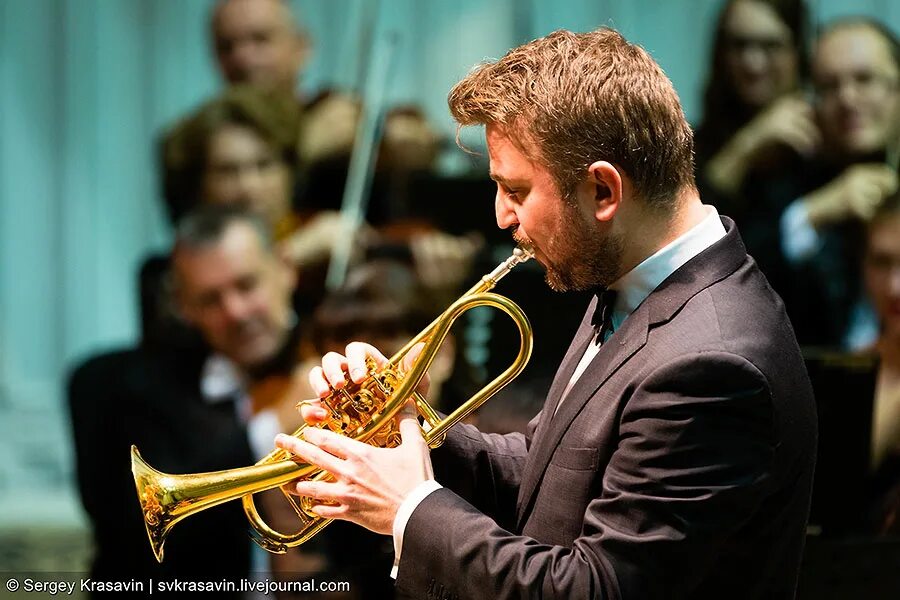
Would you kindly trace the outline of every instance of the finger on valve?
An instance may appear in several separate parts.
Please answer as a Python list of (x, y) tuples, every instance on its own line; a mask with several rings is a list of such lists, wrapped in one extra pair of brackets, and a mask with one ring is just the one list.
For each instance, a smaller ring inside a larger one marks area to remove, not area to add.
[(302, 400), (295, 405), (305, 423), (309, 425), (317, 425), (327, 420), (328, 415), (328, 411), (324, 408), (320, 399), (310, 399)]

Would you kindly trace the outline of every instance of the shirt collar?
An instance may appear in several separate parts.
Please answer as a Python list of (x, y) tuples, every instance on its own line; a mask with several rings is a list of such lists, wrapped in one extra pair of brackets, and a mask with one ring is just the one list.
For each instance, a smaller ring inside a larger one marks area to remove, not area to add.
[(246, 381), (240, 370), (233, 362), (223, 355), (219, 354), (213, 354), (206, 359), (202, 368), (200, 383), (200, 388), (204, 403), (213, 404), (225, 401), (243, 393), (246, 388)]
[(704, 206), (708, 214), (702, 221), (643, 261), (627, 273), (611, 284), (609, 288), (618, 292), (612, 318), (613, 330), (618, 329), (624, 320), (668, 277), (688, 261), (726, 235), (725, 229), (714, 206)]

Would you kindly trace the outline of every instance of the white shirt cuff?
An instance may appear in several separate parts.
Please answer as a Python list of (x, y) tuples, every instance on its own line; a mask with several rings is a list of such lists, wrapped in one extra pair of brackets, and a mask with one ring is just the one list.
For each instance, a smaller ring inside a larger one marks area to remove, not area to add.
[(394, 543), (395, 557), (390, 576), (396, 580), (400, 559), (404, 532), (408, 521), (419, 504), (429, 495), (436, 490), (441, 489), (441, 485), (432, 479), (422, 482), (408, 494), (399, 507), (393, 523), (393, 539)]
[(263, 410), (249, 418), (247, 425), (247, 431), (250, 448), (256, 460), (262, 459), (275, 449), (273, 441), (277, 434), (282, 432), (281, 425), (275, 410)]
[(790, 264), (795, 265), (809, 259), (821, 249), (823, 242), (820, 236), (809, 220), (808, 212), (802, 198), (792, 202), (782, 214), (779, 224), (783, 250), (785, 257)]

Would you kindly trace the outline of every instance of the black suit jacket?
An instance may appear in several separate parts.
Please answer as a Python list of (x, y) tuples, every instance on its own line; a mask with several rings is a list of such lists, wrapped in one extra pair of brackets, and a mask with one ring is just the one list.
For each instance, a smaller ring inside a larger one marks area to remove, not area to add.
[(636, 309), (604, 345), (553, 416), (554, 407), (593, 334), (589, 309), (557, 374), (543, 411), (533, 420), (528, 435), (488, 436), (467, 425), (453, 428), (444, 447), (433, 453), (437, 480), (449, 486), (428, 496), (414, 511), (405, 531), (397, 584), (399, 592), (412, 597), (451, 598), (788, 598), (793, 597), (804, 539), (814, 463), (816, 424), (812, 393), (795, 338), (780, 301), (747, 253), (732, 222), (723, 218), (728, 234), (672, 274)]
[(154, 578), (202, 580), (235, 579), (249, 574), (250, 548), (246, 521), (239, 503), (233, 502), (209, 509), (176, 525), (165, 544), (165, 561), (157, 565), (147, 538), (130, 468), (130, 445), (136, 444), (147, 463), (162, 471), (176, 474), (201, 472), (249, 465), (254, 462), (244, 426), (237, 419), (232, 405), (209, 405), (200, 397), (199, 382), (203, 356), (142, 349), (113, 352), (93, 358), (74, 371), (69, 383), (69, 399), (75, 443), (76, 469), (80, 494), (94, 532), (95, 554), (91, 575), (99, 580)]

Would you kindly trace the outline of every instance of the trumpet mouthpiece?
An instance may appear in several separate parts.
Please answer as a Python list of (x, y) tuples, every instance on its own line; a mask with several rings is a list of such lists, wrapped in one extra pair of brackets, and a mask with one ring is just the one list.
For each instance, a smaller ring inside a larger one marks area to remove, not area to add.
[(529, 245), (521, 244), (513, 250), (513, 256), (517, 258), (520, 262), (524, 262), (534, 257), (534, 249)]

